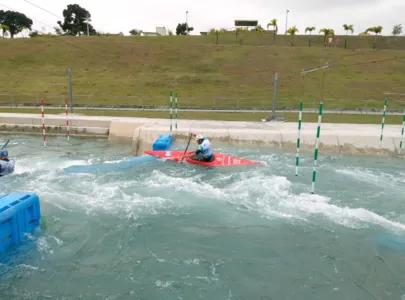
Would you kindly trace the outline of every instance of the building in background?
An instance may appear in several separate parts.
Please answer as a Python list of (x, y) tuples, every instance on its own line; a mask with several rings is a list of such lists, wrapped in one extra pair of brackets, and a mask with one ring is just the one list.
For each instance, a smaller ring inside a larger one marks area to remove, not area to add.
[(166, 28), (164, 27), (156, 27), (156, 33), (157, 33), (161, 36), (166, 36), (168, 33)]
[(168, 35), (168, 32), (166, 28), (164, 27), (156, 27), (156, 31), (154, 32), (144, 32), (142, 31), (140, 35), (143, 36), (164, 36)]

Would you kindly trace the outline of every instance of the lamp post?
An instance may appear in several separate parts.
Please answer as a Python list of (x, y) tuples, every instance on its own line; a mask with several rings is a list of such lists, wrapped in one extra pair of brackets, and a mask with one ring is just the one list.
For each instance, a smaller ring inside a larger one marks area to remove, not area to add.
[(188, 35), (189, 34), (188, 29), (188, 10), (187, 8), (186, 15), (186, 35)]
[(87, 34), (88, 37), (89, 35), (89, 25), (90, 17), (88, 14), (86, 17)]
[(289, 9), (287, 9), (286, 12), (286, 19), (285, 30), (285, 34), (287, 34), (287, 30), (288, 28), (287, 29), (288, 23), (288, 17)]

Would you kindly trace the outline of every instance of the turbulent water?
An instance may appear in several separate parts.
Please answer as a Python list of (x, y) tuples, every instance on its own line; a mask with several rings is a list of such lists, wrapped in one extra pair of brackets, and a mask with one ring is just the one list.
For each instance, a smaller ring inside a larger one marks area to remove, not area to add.
[(11, 157), (16, 159), (16, 173), (0, 179), (0, 194), (16, 191), (35, 192), (40, 196), (42, 214), (41, 225), (19, 248), (8, 251), (0, 260), (0, 299), (301, 299), (399, 299), (405, 299), (405, 171), (403, 161), (385, 158), (369, 158), (328, 156), (320, 152), (316, 194), (310, 195), (313, 162), (312, 153), (302, 155), (299, 177), (295, 176), (295, 154), (273, 149), (237, 149), (215, 144), (217, 150), (238, 156), (265, 162), (265, 166), (222, 169), (213, 169), (158, 160), (128, 169), (97, 174), (64, 174), (63, 167), (107, 162), (112, 164), (131, 155), (127, 146), (109, 144), (106, 140), (73, 139), (69, 145), (64, 137), (49, 137), (47, 148), (43, 148), (41, 136), (20, 136), (0, 137), (0, 144), (10, 137), (8, 149)]

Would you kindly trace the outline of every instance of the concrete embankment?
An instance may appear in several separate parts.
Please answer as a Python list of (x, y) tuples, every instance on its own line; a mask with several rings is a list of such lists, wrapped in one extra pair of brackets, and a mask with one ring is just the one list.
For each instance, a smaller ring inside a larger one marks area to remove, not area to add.
[[(177, 132), (173, 127), (172, 134), (176, 140), (188, 140), (189, 132), (200, 133), (210, 138), (213, 142), (220, 141), (235, 145), (243, 145), (275, 147), (292, 150), (296, 149), (297, 131), (297, 124), (286, 122), (240, 122), (179, 120)], [(401, 125), (386, 125), (384, 129), (384, 138), (380, 148), (381, 125), (335, 124), (323, 123), (321, 127), (319, 150), (324, 152), (340, 154), (354, 155), (405, 156), (397, 154), (400, 141)], [(70, 115), (70, 130), (72, 136), (102, 136), (116, 142), (132, 144), (133, 155), (141, 155), (145, 149), (149, 149), (160, 134), (169, 134), (169, 119), (130, 118), (110, 117), (95, 117)], [(42, 134), (42, 120), (40, 115), (0, 113), (0, 132), (21, 132)], [(66, 134), (66, 117), (62, 115), (48, 115), (45, 120), (47, 135), (54, 134)], [(313, 150), (315, 142), (317, 124), (311, 123), (303, 123), (301, 134), (301, 150)]]

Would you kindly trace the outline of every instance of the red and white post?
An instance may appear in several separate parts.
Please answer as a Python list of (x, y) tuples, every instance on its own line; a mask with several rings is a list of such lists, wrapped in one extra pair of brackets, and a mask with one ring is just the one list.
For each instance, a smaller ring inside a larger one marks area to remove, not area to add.
[(66, 131), (68, 143), (70, 140), (70, 133), (69, 124), (68, 109), (68, 101), (66, 98), (65, 102), (66, 118)]
[(41, 104), (42, 119), (42, 123), (43, 139), (44, 147), (46, 147), (46, 134), (45, 130), (44, 115), (44, 100), (41, 100), (40, 104)]

